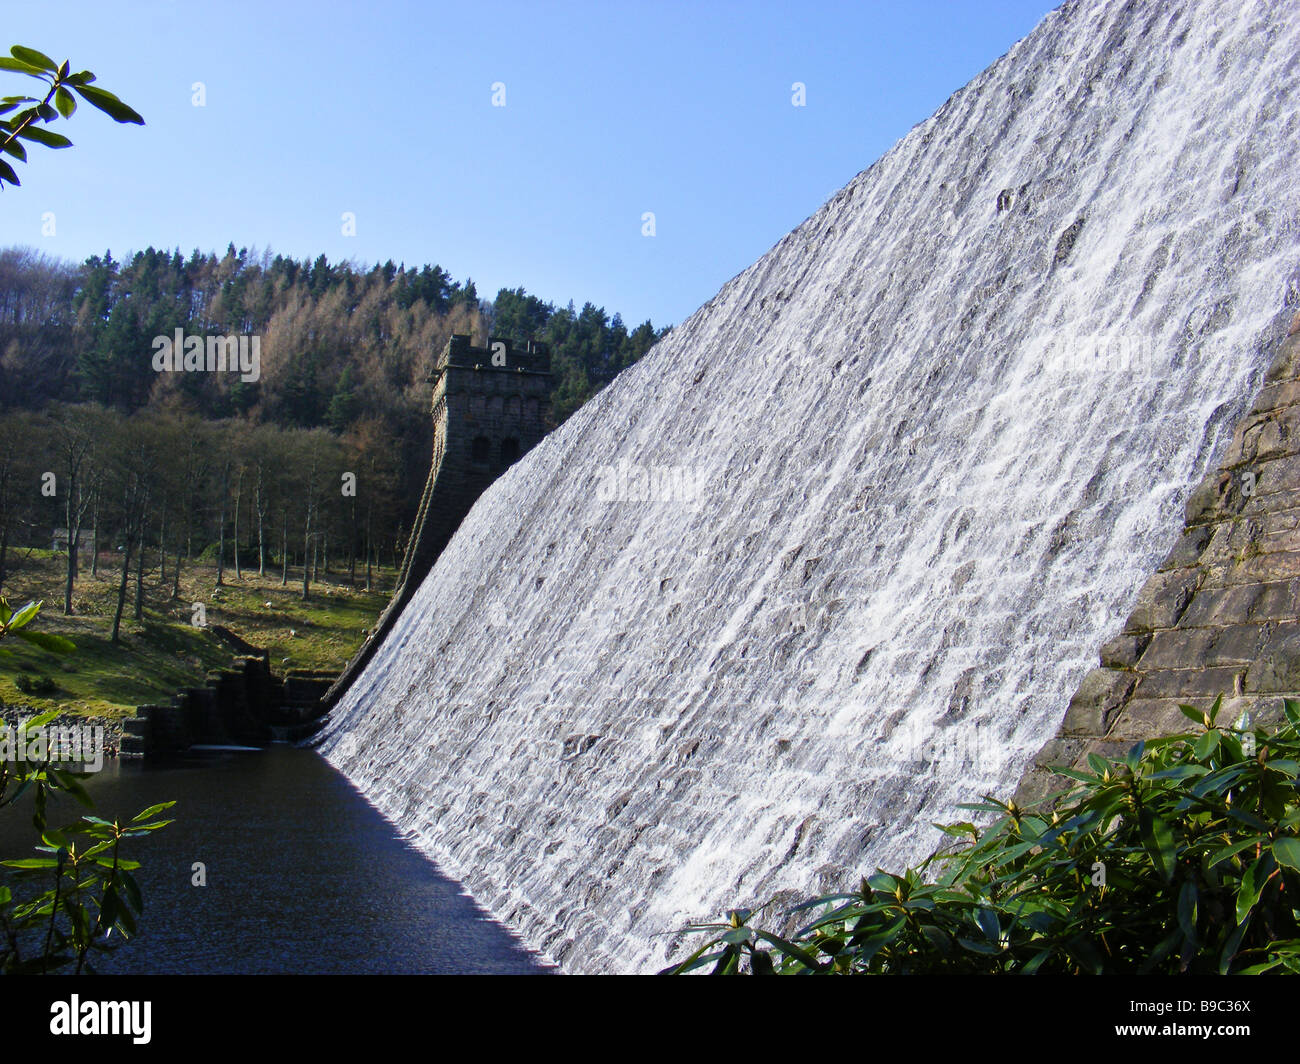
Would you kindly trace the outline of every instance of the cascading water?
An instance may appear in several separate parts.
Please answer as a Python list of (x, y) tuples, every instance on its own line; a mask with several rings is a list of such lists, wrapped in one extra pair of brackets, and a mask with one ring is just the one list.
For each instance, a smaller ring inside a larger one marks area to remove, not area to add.
[(932, 822), (961, 818), (955, 806), (983, 792), (1010, 794), (1030, 757), (1056, 729), (1071, 693), (1180, 529), (1182, 504), (1243, 413), (1300, 298), (1300, 190), (1294, 153), (1300, 138), (1300, 26), (1283, 2), (1067, 3), (714, 298), (515, 467), (480, 500), (371, 663), (336, 709), (323, 750), (499, 918), (570, 971), (646, 971), (664, 962), (675, 929), (728, 907), (855, 884), (860, 873), (917, 859), (938, 840)]

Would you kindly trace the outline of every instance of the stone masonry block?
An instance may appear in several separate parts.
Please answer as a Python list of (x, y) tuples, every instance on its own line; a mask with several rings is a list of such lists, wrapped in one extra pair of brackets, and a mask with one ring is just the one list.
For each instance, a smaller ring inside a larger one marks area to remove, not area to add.
[(1264, 587), (1249, 585), (1232, 587), (1203, 588), (1193, 596), (1180, 617), (1181, 627), (1226, 627), (1247, 620), (1264, 594)]
[(1090, 736), (1099, 737), (1105, 734), (1115, 713), (1133, 689), (1136, 677), (1130, 671), (1100, 668), (1087, 674), (1071, 701), (1061, 727), (1061, 734), (1067, 737)]
[(1156, 629), (1172, 627), (1179, 619), (1192, 600), (1201, 578), (1200, 572), (1196, 568), (1155, 573), (1148, 581), (1139, 595), (1137, 603), (1125, 627), (1125, 632), (1149, 632)]
[(1215, 527), (1209, 525), (1202, 525), (1186, 529), (1164, 563), (1159, 567), (1161, 571), (1186, 568), (1196, 565), (1212, 536)]
[(1207, 697), (1212, 698), (1220, 694), (1229, 697), (1236, 693), (1243, 674), (1246, 670), (1240, 666), (1221, 666), (1217, 667), (1155, 670), (1141, 675), (1134, 694), (1134, 698), (1151, 699), (1172, 698), (1186, 700), (1190, 698)]
[(1107, 736), (1111, 740), (1130, 743), (1194, 730), (1195, 725), (1183, 715), (1178, 706), (1185, 700), (1163, 698), (1155, 699), (1131, 700), (1119, 715)]
[(1114, 669), (1131, 669), (1136, 665), (1150, 642), (1150, 636), (1143, 634), (1121, 634), (1104, 643), (1099, 654), (1100, 664), (1103, 668)]
[(1142, 659), (1142, 672), (1161, 669), (1182, 668), (1204, 663), (1219, 634), (1215, 629), (1202, 628), (1160, 630), (1153, 637)]
[(1289, 626), (1279, 632), (1271, 639), (1247, 673), (1244, 690), (1253, 693), (1280, 693), (1300, 695), (1300, 631), (1294, 626)]

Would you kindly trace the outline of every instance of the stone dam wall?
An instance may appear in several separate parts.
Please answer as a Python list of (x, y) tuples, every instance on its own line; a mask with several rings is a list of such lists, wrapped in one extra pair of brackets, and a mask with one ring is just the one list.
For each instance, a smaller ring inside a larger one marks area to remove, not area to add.
[(1149, 578), (1120, 633), (1101, 646), (1099, 666), (1086, 675), (1071, 701), (1058, 734), (1040, 750), (1017, 789), (1016, 801), (1027, 805), (1069, 785), (1069, 779), (1051, 772), (1053, 765), (1085, 768), (1088, 753), (1117, 757), (1136, 742), (1187, 731), (1194, 725), (1178, 710), (1181, 704), (1207, 710), (1221, 694), (1224, 700), (1218, 721), (1230, 724), (1246, 711), (1255, 724), (1273, 725), (1281, 721), (1283, 700), (1300, 697), (1300, 317), (1298, 313), (1249, 411), (1239, 423), (1221, 465), (1196, 488), (1187, 502), (1183, 533), (1158, 570)]

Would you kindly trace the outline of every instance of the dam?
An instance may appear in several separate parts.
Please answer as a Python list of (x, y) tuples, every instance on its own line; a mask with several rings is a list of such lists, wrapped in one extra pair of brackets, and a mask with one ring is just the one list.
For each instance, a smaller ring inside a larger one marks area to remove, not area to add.
[[(383, 813), (525, 943), (571, 972), (652, 971), (677, 953), (680, 927), (729, 908), (838, 890), (866, 871), (922, 858), (959, 805), (983, 793), (1012, 794), (1048, 751), (1067, 760), (1123, 720), (1134, 734), (1160, 723), (1130, 676), (1080, 700), (1104, 646), (1111, 671), (1137, 668), (1164, 631), (1190, 625), (1188, 593), (1175, 611), (1133, 620), (1181, 576), (1149, 589), (1190, 530), (1195, 559), (1240, 510), (1240, 472), (1261, 456), (1258, 430), (1234, 446), (1243, 419), (1290, 407), (1254, 407), (1300, 307), (1300, 189), (1293, 154), (1300, 130), (1300, 28), (1281, 2), (1067, 2), (484, 490), (336, 699), (320, 748)], [(695, 493), (609, 492), (603, 469), (686, 470)], [(1221, 599), (1225, 629), (1255, 622), (1226, 591)], [(1251, 683), (1249, 660), (1213, 678)], [(1297, 682), (1272, 669), (1271, 694)]]

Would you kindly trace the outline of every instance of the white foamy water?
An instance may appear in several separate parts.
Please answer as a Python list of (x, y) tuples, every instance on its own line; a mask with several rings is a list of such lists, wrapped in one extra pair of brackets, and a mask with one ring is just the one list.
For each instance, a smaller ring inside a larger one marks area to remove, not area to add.
[[(1300, 26), (1286, 3), (1145, 2), (1065, 5), (657, 346), (486, 492), (332, 720), (326, 755), (498, 917), (572, 971), (647, 970), (664, 963), (673, 929), (731, 906), (852, 885), (860, 873), (920, 858), (939, 838), (931, 822), (963, 818), (955, 806), (987, 791), (1009, 795), (1031, 756), (1056, 730), (1072, 692), (1180, 530), (1185, 497), (1223, 449), (1299, 303)], [(637, 471), (603, 490), (610, 467)]]

